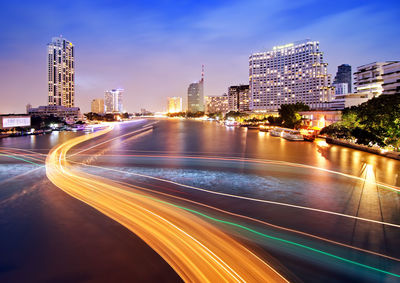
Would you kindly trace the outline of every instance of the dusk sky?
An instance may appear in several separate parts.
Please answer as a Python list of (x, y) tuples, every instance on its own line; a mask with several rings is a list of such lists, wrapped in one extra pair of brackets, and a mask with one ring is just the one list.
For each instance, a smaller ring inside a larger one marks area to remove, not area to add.
[(76, 80), (76, 104), (85, 112), (90, 111), (90, 103), (93, 98), (102, 98), (106, 89), (124, 88), (124, 109), (131, 112), (144, 108), (154, 111), (165, 110), (167, 96), (180, 96), (186, 98), (187, 86), (200, 78), (201, 64), (205, 64), (205, 95), (220, 95), (226, 91), (229, 85), (248, 83), (248, 56), (253, 52), (268, 50), (275, 46), (307, 38), (319, 41), (326, 60), (329, 64), (329, 72), (334, 76), (337, 66), (343, 63), (351, 64), (354, 71), (357, 66), (376, 61), (400, 59), (400, 1), (353, 1), (349, 0), (323, 1), (304, 0), (292, 1), (146, 1), (0, 1), (0, 70), (1, 96), (0, 113), (24, 113), (27, 102), (35, 106), (47, 104), (47, 92), (46, 45), (55, 36), (61, 35), (75, 44)]

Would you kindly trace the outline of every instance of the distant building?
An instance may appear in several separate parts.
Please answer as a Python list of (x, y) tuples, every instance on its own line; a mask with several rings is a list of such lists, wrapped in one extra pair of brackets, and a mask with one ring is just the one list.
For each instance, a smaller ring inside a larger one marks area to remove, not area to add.
[[(357, 71), (354, 73), (356, 92), (360, 94), (368, 94), (372, 97), (376, 97), (380, 96), (383, 92), (384, 88), (383, 89), (384, 79), (384, 67), (389, 65), (396, 66), (397, 61), (389, 61), (385, 62), (376, 62), (364, 65), (357, 67)], [(389, 66), (385, 69), (389, 72), (386, 76), (388, 82), (393, 79), (392, 76)], [(386, 85), (387, 89), (391, 86)]]
[(238, 111), (242, 112), (249, 111), (250, 109), (249, 85), (240, 85), (236, 86), (230, 86), (228, 89), (228, 103), (229, 107), (228, 110), (231, 111)]
[(28, 115), (21, 115), (17, 114), (17, 115), (12, 114), (10, 115), (0, 115), (0, 129), (14, 128), (19, 127), (30, 127), (31, 125), (31, 117)]
[(345, 96), (349, 94), (348, 85), (348, 83), (334, 83), (333, 86), (335, 89), (334, 99), (330, 102), (330, 106), (329, 109), (334, 110), (341, 110), (345, 108)]
[(104, 99), (93, 99), (91, 103), (91, 112), (98, 114), (104, 114), (105, 112)]
[(201, 111), (201, 112), (205, 111), (204, 102), (204, 66), (202, 66), (202, 72), (201, 79), (200, 81), (195, 83), (191, 83), (188, 88), (188, 112), (197, 112)]
[(382, 83), (383, 90), (383, 94), (391, 94), (400, 93), (400, 62), (392, 62), (383, 66), (383, 85)]
[(207, 96), (205, 97), (206, 103), (205, 112), (208, 113), (226, 113), (229, 111), (228, 104), (228, 95), (226, 94), (221, 95), (223, 96)]
[(250, 110), (259, 111), (278, 110), (282, 104), (288, 104), (302, 102), (314, 109), (325, 108), (329, 106), (329, 102), (333, 99), (333, 89), (331, 86), (331, 77), (327, 72), (327, 63), (324, 62), (323, 54), (319, 48), (319, 42), (308, 40), (305, 40), (274, 47), (270, 51), (251, 54), (249, 58)]
[(357, 106), (365, 102), (374, 97), (371, 94), (367, 93), (350, 93), (348, 94), (341, 94), (335, 95), (335, 98), (330, 104), (329, 110), (342, 110), (345, 108), (351, 107), (353, 106)]
[(56, 105), (52, 106), (40, 106), (36, 108), (30, 108), (28, 113), (32, 116), (37, 116), (41, 117), (52, 116), (61, 118), (66, 119), (72, 119), (76, 121), (78, 120), (82, 120), (83, 116), (82, 116), (79, 108), (77, 107), (67, 107), (63, 106)]
[(75, 89), (75, 77), (74, 46), (71, 42), (61, 37), (53, 37), (52, 42), (47, 45), (48, 77), (48, 106), (57, 106), (74, 107)]
[(338, 84), (346, 83), (348, 88), (347, 93), (351, 93), (352, 91), (352, 73), (351, 66), (347, 64), (343, 64), (339, 66), (338, 67), (338, 68), (333, 84), (339, 85)]
[(349, 92), (349, 87), (348, 83), (335, 83), (334, 82), (333, 87), (335, 87), (335, 95), (341, 95), (348, 94)]
[(122, 113), (123, 111), (122, 98), (123, 89), (114, 89), (105, 92), (105, 97), (104, 101), (105, 105), (105, 112), (108, 113)]
[(167, 108), (167, 112), (169, 113), (173, 113), (182, 112), (182, 98), (180, 97), (169, 97), (168, 99)]
[(26, 106), (26, 114), (30, 113), (29, 112), (29, 109), (33, 108), (32, 107), (32, 106), (29, 102)]

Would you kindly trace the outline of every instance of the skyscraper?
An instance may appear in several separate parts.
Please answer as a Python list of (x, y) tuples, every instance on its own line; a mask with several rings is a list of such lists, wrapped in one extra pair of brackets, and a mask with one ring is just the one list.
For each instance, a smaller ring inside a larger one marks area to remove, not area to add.
[(123, 89), (114, 89), (105, 92), (105, 109), (106, 113), (121, 113), (123, 112), (122, 99), (122, 95)]
[(238, 111), (242, 112), (245, 111), (249, 111), (249, 85), (240, 85), (236, 86), (230, 86), (228, 89), (228, 99), (229, 111)]
[(336, 84), (347, 83), (348, 87), (348, 92), (352, 92), (352, 73), (351, 66), (347, 64), (343, 64), (339, 66), (333, 83)]
[(104, 99), (93, 99), (91, 103), (91, 112), (98, 114), (103, 114), (105, 112), (104, 105)]
[(170, 97), (168, 98), (167, 111), (169, 113), (173, 113), (182, 112), (182, 98), (180, 97)]
[(188, 111), (190, 112), (194, 112), (205, 111), (204, 102), (204, 64), (202, 67), (201, 81), (195, 83), (191, 83), (188, 88)]
[(323, 54), (319, 49), (319, 42), (308, 40), (300, 41), (280, 46), (276, 46), (270, 51), (251, 54), (249, 58), (250, 110), (259, 111), (278, 110), (280, 105), (299, 102), (303, 102), (313, 108), (324, 108), (332, 98), (333, 94), (333, 89), (331, 86), (331, 77), (327, 72), (327, 64), (323, 59)]
[(74, 46), (71, 42), (60, 36), (61, 37), (53, 37), (52, 42), (47, 45), (48, 52), (48, 105), (51, 106), (55, 105), (57, 106), (74, 107), (75, 83)]

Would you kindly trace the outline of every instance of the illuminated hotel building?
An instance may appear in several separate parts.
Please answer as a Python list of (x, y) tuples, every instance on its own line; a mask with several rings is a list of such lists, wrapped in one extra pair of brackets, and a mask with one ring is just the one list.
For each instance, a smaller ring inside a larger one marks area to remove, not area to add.
[(168, 97), (167, 112), (169, 113), (173, 113), (182, 112), (182, 98), (180, 97), (170, 97), (169, 99)]
[(61, 37), (53, 37), (52, 42), (47, 45), (48, 53), (48, 106), (57, 106), (74, 107), (75, 84), (74, 57), (74, 46), (71, 42)]
[(105, 112), (108, 113), (121, 113), (123, 112), (122, 101), (122, 95), (123, 89), (114, 89), (105, 92), (105, 100), (104, 98), (105, 106)]
[(327, 72), (327, 64), (323, 59), (323, 54), (319, 49), (319, 41), (304, 40), (280, 46), (276, 46), (270, 51), (251, 54), (249, 58), (250, 110), (257, 111), (265, 111), (278, 110), (281, 105), (302, 102), (315, 109), (326, 108), (332, 99), (334, 91), (331, 85), (331, 77)]

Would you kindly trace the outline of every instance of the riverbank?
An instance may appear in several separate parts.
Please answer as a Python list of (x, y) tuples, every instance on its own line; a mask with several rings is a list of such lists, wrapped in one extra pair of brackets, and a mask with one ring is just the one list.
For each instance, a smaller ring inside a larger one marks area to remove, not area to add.
[(400, 160), (400, 153), (391, 151), (382, 151), (381, 149), (369, 147), (364, 145), (355, 144), (348, 141), (338, 139), (328, 138), (330, 137), (326, 138), (326, 142), (329, 144), (333, 144), (348, 147), (354, 149), (360, 150), (366, 152), (371, 153), (390, 158), (398, 160)]

